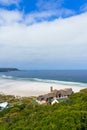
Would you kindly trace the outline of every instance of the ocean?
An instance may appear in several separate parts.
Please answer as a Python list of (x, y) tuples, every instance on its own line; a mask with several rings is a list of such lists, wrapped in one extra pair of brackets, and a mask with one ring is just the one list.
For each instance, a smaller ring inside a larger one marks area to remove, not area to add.
[(72, 88), (74, 92), (77, 92), (81, 90), (82, 89), (87, 88), (87, 70), (32, 70), (24, 71), (26, 70), (22, 70), (20, 71), (4, 72), (0, 72), (0, 93), (8, 94), (18, 96), (37, 96), (42, 94), (49, 93), (50, 91), (50, 87), (53, 86), (53, 89), (57, 89)]
[(77, 84), (86, 85), (87, 83), (87, 70), (28, 70), (24, 71), (26, 70), (22, 70), (20, 71), (4, 72), (0, 72), (0, 79), (6, 79), (19, 80), (23, 80), (35, 82), (43, 82), (54, 83), (69, 84), (73, 85), (74, 83), (74, 85)]

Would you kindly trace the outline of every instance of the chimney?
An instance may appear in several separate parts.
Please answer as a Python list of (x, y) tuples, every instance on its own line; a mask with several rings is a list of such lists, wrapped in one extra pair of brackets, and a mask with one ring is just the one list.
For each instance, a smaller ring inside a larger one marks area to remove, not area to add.
[(53, 87), (51, 85), (50, 90), (51, 93), (53, 91)]

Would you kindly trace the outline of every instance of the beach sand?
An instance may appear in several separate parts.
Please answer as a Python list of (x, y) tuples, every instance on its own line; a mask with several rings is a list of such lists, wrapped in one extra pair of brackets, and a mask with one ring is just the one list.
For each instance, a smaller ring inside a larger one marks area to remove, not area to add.
[(57, 89), (60, 90), (58, 89), (72, 88), (74, 92), (77, 92), (81, 90), (82, 89), (86, 88), (85, 86), (81, 87), (82, 86), (66, 85), (54, 83), (47, 83), (37, 82), (23, 81), (11, 80), (3, 79), (1, 80), (0, 81), (0, 93), (2, 93), (8, 95), (23, 96), (27, 96), (25, 97), (30, 96), (36, 96), (48, 93), (50, 92), (50, 88), (52, 85), (53, 89)]

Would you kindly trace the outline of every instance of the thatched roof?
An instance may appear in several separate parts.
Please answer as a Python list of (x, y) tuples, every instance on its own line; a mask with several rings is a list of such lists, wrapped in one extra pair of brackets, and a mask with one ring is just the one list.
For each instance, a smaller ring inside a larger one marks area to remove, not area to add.
[(67, 95), (70, 95), (74, 93), (72, 89), (73, 88), (68, 88), (63, 90), (65, 91)]
[(43, 95), (42, 95), (37, 98), (37, 100), (42, 101), (40, 100), (45, 100), (45, 101), (52, 98), (56, 97), (67, 96), (71, 95), (73, 93), (72, 88), (70, 88), (66, 89), (56, 90), (57, 89), (54, 90), (50, 93)]

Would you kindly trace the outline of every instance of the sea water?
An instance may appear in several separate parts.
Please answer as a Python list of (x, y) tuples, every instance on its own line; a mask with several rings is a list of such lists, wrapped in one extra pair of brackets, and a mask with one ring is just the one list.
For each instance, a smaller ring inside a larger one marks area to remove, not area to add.
[(28, 82), (30, 81), (35, 82), (53, 83), (56, 83), (68, 85), (72, 85), (87, 86), (87, 70), (23, 70), (19, 71), (5, 72), (0, 72), (0, 80), (4, 79), (13, 80), (17, 80), (24, 81), (24, 80)]

